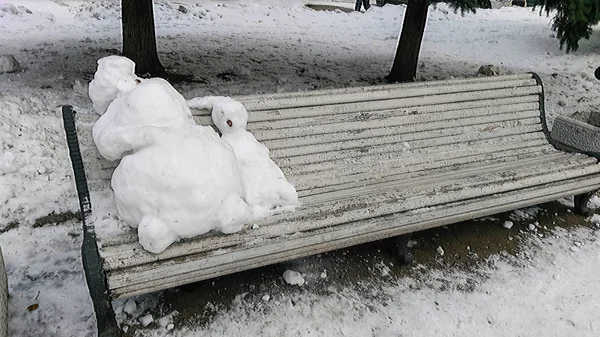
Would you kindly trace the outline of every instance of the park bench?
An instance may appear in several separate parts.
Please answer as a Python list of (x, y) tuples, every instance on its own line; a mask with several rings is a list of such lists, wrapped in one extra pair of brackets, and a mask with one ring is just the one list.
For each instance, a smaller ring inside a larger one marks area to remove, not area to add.
[[(296, 187), (302, 204), (296, 211), (272, 216), (244, 228), (241, 232), (228, 235), (209, 234), (176, 243), (159, 255), (145, 252), (139, 244), (134, 230), (111, 237), (96, 237), (95, 228), (102, 219), (115, 216), (116, 210), (111, 203), (110, 178), (116, 163), (101, 158), (91, 139), (91, 128), (98, 116), (88, 107), (76, 115), (71, 106), (63, 106), (63, 116), (83, 220), (83, 261), (90, 293), (94, 303), (100, 336), (118, 335), (110, 300), (152, 292), (310, 255), (386, 238), (400, 237), (409, 233), (542, 203), (574, 195), (576, 211), (583, 212), (593, 191), (600, 189), (600, 167), (597, 154), (585, 154), (557, 149), (549, 136), (544, 109), (543, 87), (537, 74), (523, 74), (463, 79), (236, 97), (250, 112), (248, 129), (271, 150), (272, 158)], [(197, 123), (212, 124), (208, 111), (193, 110)]]

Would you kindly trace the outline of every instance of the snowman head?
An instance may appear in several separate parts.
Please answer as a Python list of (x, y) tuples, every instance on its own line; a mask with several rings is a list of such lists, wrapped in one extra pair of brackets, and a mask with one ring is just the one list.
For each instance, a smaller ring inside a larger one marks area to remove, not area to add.
[(112, 55), (98, 60), (98, 66), (93, 79), (89, 86), (89, 95), (98, 113), (103, 114), (110, 103), (117, 97), (132, 90), (141, 80), (134, 74), (135, 63), (126, 57)]
[(248, 118), (248, 113), (243, 104), (232, 99), (217, 101), (213, 105), (211, 116), (213, 121), (222, 134), (228, 134), (240, 130), (246, 130)]

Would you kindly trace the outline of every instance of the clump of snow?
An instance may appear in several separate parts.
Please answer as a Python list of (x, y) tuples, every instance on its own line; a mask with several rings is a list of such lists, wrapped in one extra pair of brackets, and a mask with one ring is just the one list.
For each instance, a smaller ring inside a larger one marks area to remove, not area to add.
[(502, 226), (503, 227), (507, 229), (511, 229), (513, 226), (514, 225), (512, 221), (505, 221)]
[(305, 279), (303, 277), (299, 272), (291, 270), (287, 270), (283, 273), (283, 277), (286, 283), (292, 285), (296, 285), (301, 286), (305, 283)]
[(134, 299), (128, 299), (124, 306), (123, 311), (132, 316), (137, 309), (137, 305)]
[(440, 246), (438, 246), (436, 250), (439, 255), (443, 256), (445, 253), (444, 249)]
[(0, 152), (0, 175), (2, 175), (16, 171), (16, 167), (14, 165), (14, 161), (15, 157), (13, 153), (9, 151), (4, 151), (6, 152)]
[(83, 83), (79, 80), (75, 80), (73, 87), (73, 90), (77, 93), (81, 95), (85, 95), (89, 94), (89, 88), (87, 84), (88, 83)]
[(5, 73), (11, 73), (19, 71), (21, 68), (19, 63), (13, 55), (0, 55), (0, 74)]
[(264, 294), (266, 295), (262, 296), (262, 300), (266, 302), (270, 300), (270, 298), (271, 298), (269, 294)]
[(533, 224), (529, 224), (528, 227), (529, 230), (532, 231), (536, 229), (535, 225)]
[(590, 204), (591, 202), (593, 206), (594, 204), (594, 208), (600, 208), (600, 197), (596, 195), (593, 195), (590, 199)]
[(248, 119), (248, 113), (243, 104), (228, 97), (221, 97), (209, 96), (190, 100), (186, 103), (191, 107), (212, 110), (211, 116), (214, 123), (222, 134), (221, 139), (231, 146), (238, 161), (244, 187), (244, 199), (253, 209), (253, 216), (258, 217), (265, 216), (277, 208), (293, 209), (298, 203), (298, 195), (293, 185), (288, 182), (281, 170), (269, 157), (269, 149), (258, 141), (246, 128)]
[(151, 324), (154, 320), (153, 316), (151, 314), (147, 314), (147, 315), (141, 317), (139, 320), (143, 327), (146, 327)]

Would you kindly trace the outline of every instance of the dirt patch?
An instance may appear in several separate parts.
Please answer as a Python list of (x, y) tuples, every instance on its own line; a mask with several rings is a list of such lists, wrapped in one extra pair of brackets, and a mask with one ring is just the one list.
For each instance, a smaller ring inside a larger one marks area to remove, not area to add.
[(33, 225), (34, 228), (42, 227), (47, 225), (63, 223), (75, 219), (82, 220), (81, 213), (80, 211), (74, 213), (70, 211), (66, 212), (58, 213), (53, 212), (43, 217), (37, 219)]
[(353, 9), (348, 8), (339, 6), (331, 5), (326, 5), (310, 4), (306, 4), (305, 6), (311, 9), (318, 11), (341, 11), (347, 13), (353, 12)]

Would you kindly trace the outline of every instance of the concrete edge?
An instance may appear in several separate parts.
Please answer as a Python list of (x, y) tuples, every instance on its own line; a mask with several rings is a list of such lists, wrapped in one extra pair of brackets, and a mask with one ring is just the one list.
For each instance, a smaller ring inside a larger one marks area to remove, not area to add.
[(551, 137), (555, 140), (569, 146), (582, 152), (593, 153), (600, 153), (600, 128), (573, 118), (565, 116), (558, 116), (555, 120), (551, 132)]

